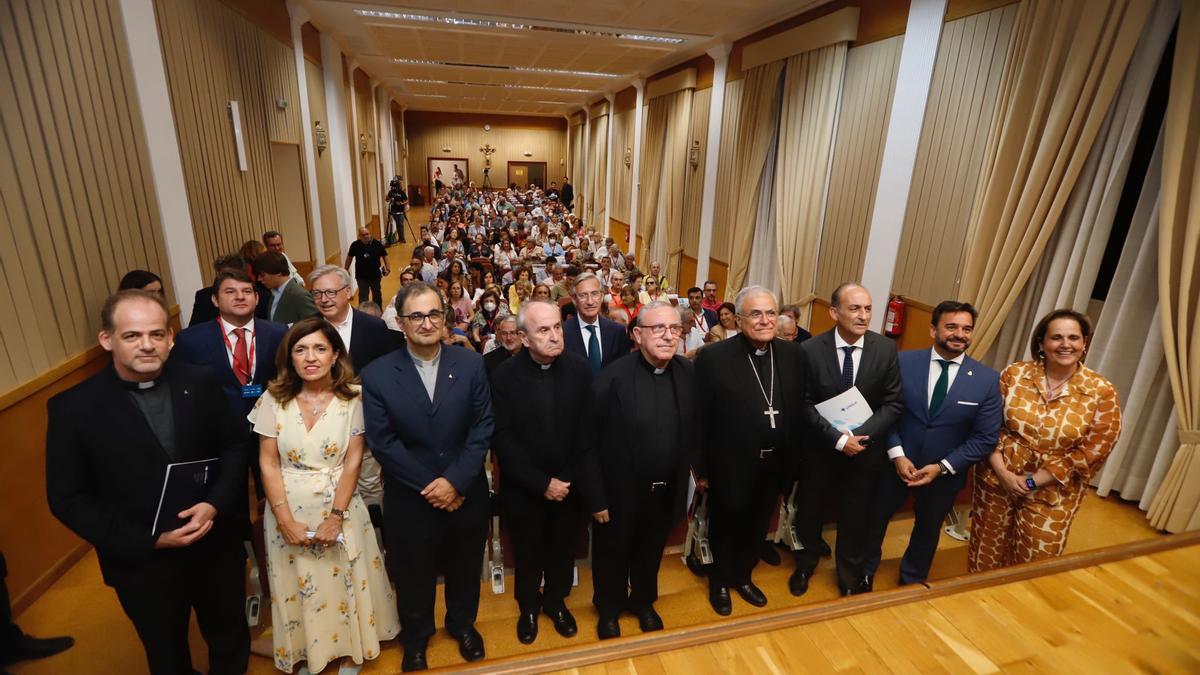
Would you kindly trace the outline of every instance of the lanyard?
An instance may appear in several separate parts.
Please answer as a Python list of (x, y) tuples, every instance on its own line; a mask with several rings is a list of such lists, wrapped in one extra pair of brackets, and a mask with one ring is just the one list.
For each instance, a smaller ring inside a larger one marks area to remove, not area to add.
[[(249, 374), (248, 383), (253, 381), (254, 377), (254, 365), (255, 353), (253, 348), (254, 332), (247, 330), (246, 332), (250, 335), (249, 339), (251, 342), (247, 349), (248, 361), (248, 372)], [(228, 352), (231, 362), (234, 360), (233, 347), (228, 333), (225, 329), (225, 322), (221, 318), (220, 322), (224, 344)]]

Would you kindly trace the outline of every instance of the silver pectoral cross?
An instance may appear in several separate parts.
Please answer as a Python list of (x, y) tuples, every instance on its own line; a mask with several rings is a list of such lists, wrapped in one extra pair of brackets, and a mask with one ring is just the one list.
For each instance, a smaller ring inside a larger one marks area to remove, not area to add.
[(771, 429), (776, 429), (776, 424), (775, 415), (779, 414), (779, 411), (773, 408), (773, 406), (769, 406), (763, 413), (764, 415), (769, 416)]

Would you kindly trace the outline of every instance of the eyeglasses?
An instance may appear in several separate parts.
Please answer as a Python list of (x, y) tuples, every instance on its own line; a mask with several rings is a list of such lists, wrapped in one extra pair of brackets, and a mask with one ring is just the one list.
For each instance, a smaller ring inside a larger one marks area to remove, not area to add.
[(415, 325), (422, 325), (427, 319), (434, 326), (438, 325), (445, 320), (445, 315), (439, 310), (426, 313), (415, 312), (405, 315), (400, 316)]
[(647, 325), (637, 327), (646, 330), (647, 330), (655, 337), (663, 337), (668, 330), (673, 336), (678, 337), (682, 336), (684, 331), (683, 326), (679, 324), (659, 324), (655, 325)]
[(582, 299), (586, 299), (597, 300), (603, 297), (603, 291), (593, 291), (591, 292), (577, 292), (576, 294), (578, 298)]
[(769, 310), (765, 311), (759, 310), (755, 310), (745, 314), (739, 314), (736, 316), (754, 321), (759, 321), (765, 318), (771, 321), (775, 321), (778, 316), (778, 312), (774, 310)]
[(319, 300), (323, 297), (327, 298), (331, 300), (336, 298), (337, 294), (350, 287), (347, 285), (340, 288), (332, 290), (315, 290), (311, 291), (311, 295), (314, 300)]

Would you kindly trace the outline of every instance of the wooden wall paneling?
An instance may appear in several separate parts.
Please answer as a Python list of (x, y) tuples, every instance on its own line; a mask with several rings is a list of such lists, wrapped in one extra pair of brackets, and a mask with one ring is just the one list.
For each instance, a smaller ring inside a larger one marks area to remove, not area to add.
[(998, 90), (1018, 5), (1009, 5), (946, 23), (935, 64), (933, 79), (913, 175), (913, 186), (904, 220), (893, 291), (931, 304), (956, 295), (960, 258)]
[(695, 270), (695, 258), (698, 254), (700, 231), (700, 215), (703, 187), (703, 178), (707, 161), (706, 155), (708, 132), (708, 120), (712, 92), (711, 85), (705, 89), (698, 89), (694, 92), (692, 106), (691, 132), (689, 138), (689, 151), (698, 142), (699, 152), (699, 162), (694, 168), (689, 163), (685, 179), (683, 228), (681, 240), (684, 255), (693, 258), (691, 273), (686, 273), (682, 266), (677, 276), (681, 286), (684, 279), (690, 280), (694, 278)]
[[(299, 91), (293, 50), (272, 37), (263, 35), (260, 40), (267, 68), (267, 77), (263, 80), (269, 91), (268, 140), (274, 142), (296, 144), (301, 144), (300, 131)], [(281, 109), (274, 103), (277, 98), (287, 102), (287, 108)]]
[(895, 85), (903, 35), (849, 49), (832, 162), (825, 216), (820, 239), (816, 281), (813, 291), (821, 296), (829, 295), (841, 282), (859, 278), (861, 274), (879, 174), (885, 137)]
[[(341, 262), (335, 199), (331, 153), (327, 148), (321, 152), (317, 150), (314, 142), (315, 162), (319, 200), (321, 207), (321, 230), (324, 248), (327, 258), (331, 256)], [(329, 126), (323, 80), (323, 72), (320, 64), (306, 61), (306, 76), (310, 85), (308, 89), (309, 105), (312, 112), (312, 123), (321, 122), (323, 128), (328, 132)], [(308, 129), (304, 132), (312, 134), (315, 129)]]
[[(726, 83), (726, 93), (722, 120), (721, 139), (718, 161), (717, 194), (715, 195), (714, 216), (710, 259), (727, 261), (730, 255), (733, 217), (736, 201), (734, 190), (736, 183), (736, 163), (737, 129), (740, 116), (740, 105), (743, 80)], [(723, 297), (723, 284), (717, 297)]]

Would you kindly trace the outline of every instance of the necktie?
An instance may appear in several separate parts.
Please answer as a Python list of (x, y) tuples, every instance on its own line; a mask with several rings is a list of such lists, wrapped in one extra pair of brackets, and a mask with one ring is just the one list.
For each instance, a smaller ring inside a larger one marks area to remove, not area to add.
[(850, 389), (854, 384), (854, 366), (853, 359), (854, 347), (850, 346), (842, 347), (844, 355), (842, 370), (842, 381), (844, 390)]
[(941, 372), (936, 382), (930, 399), (929, 408), (929, 416), (931, 417), (935, 415), (946, 397), (948, 386), (948, 374), (949, 366), (952, 362), (938, 358), (938, 362), (941, 367)]
[(601, 368), (601, 361), (600, 344), (597, 331), (597, 327), (593, 325), (586, 326), (590, 334), (588, 344), (588, 359), (594, 376), (598, 375)]
[(244, 328), (235, 328), (233, 332), (237, 339), (237, 342), (233, 349), (233, 369), (235, 376), (241, 385), (246, 385), (250, 380), (250, 371), (246, 336), (246, 332)]

